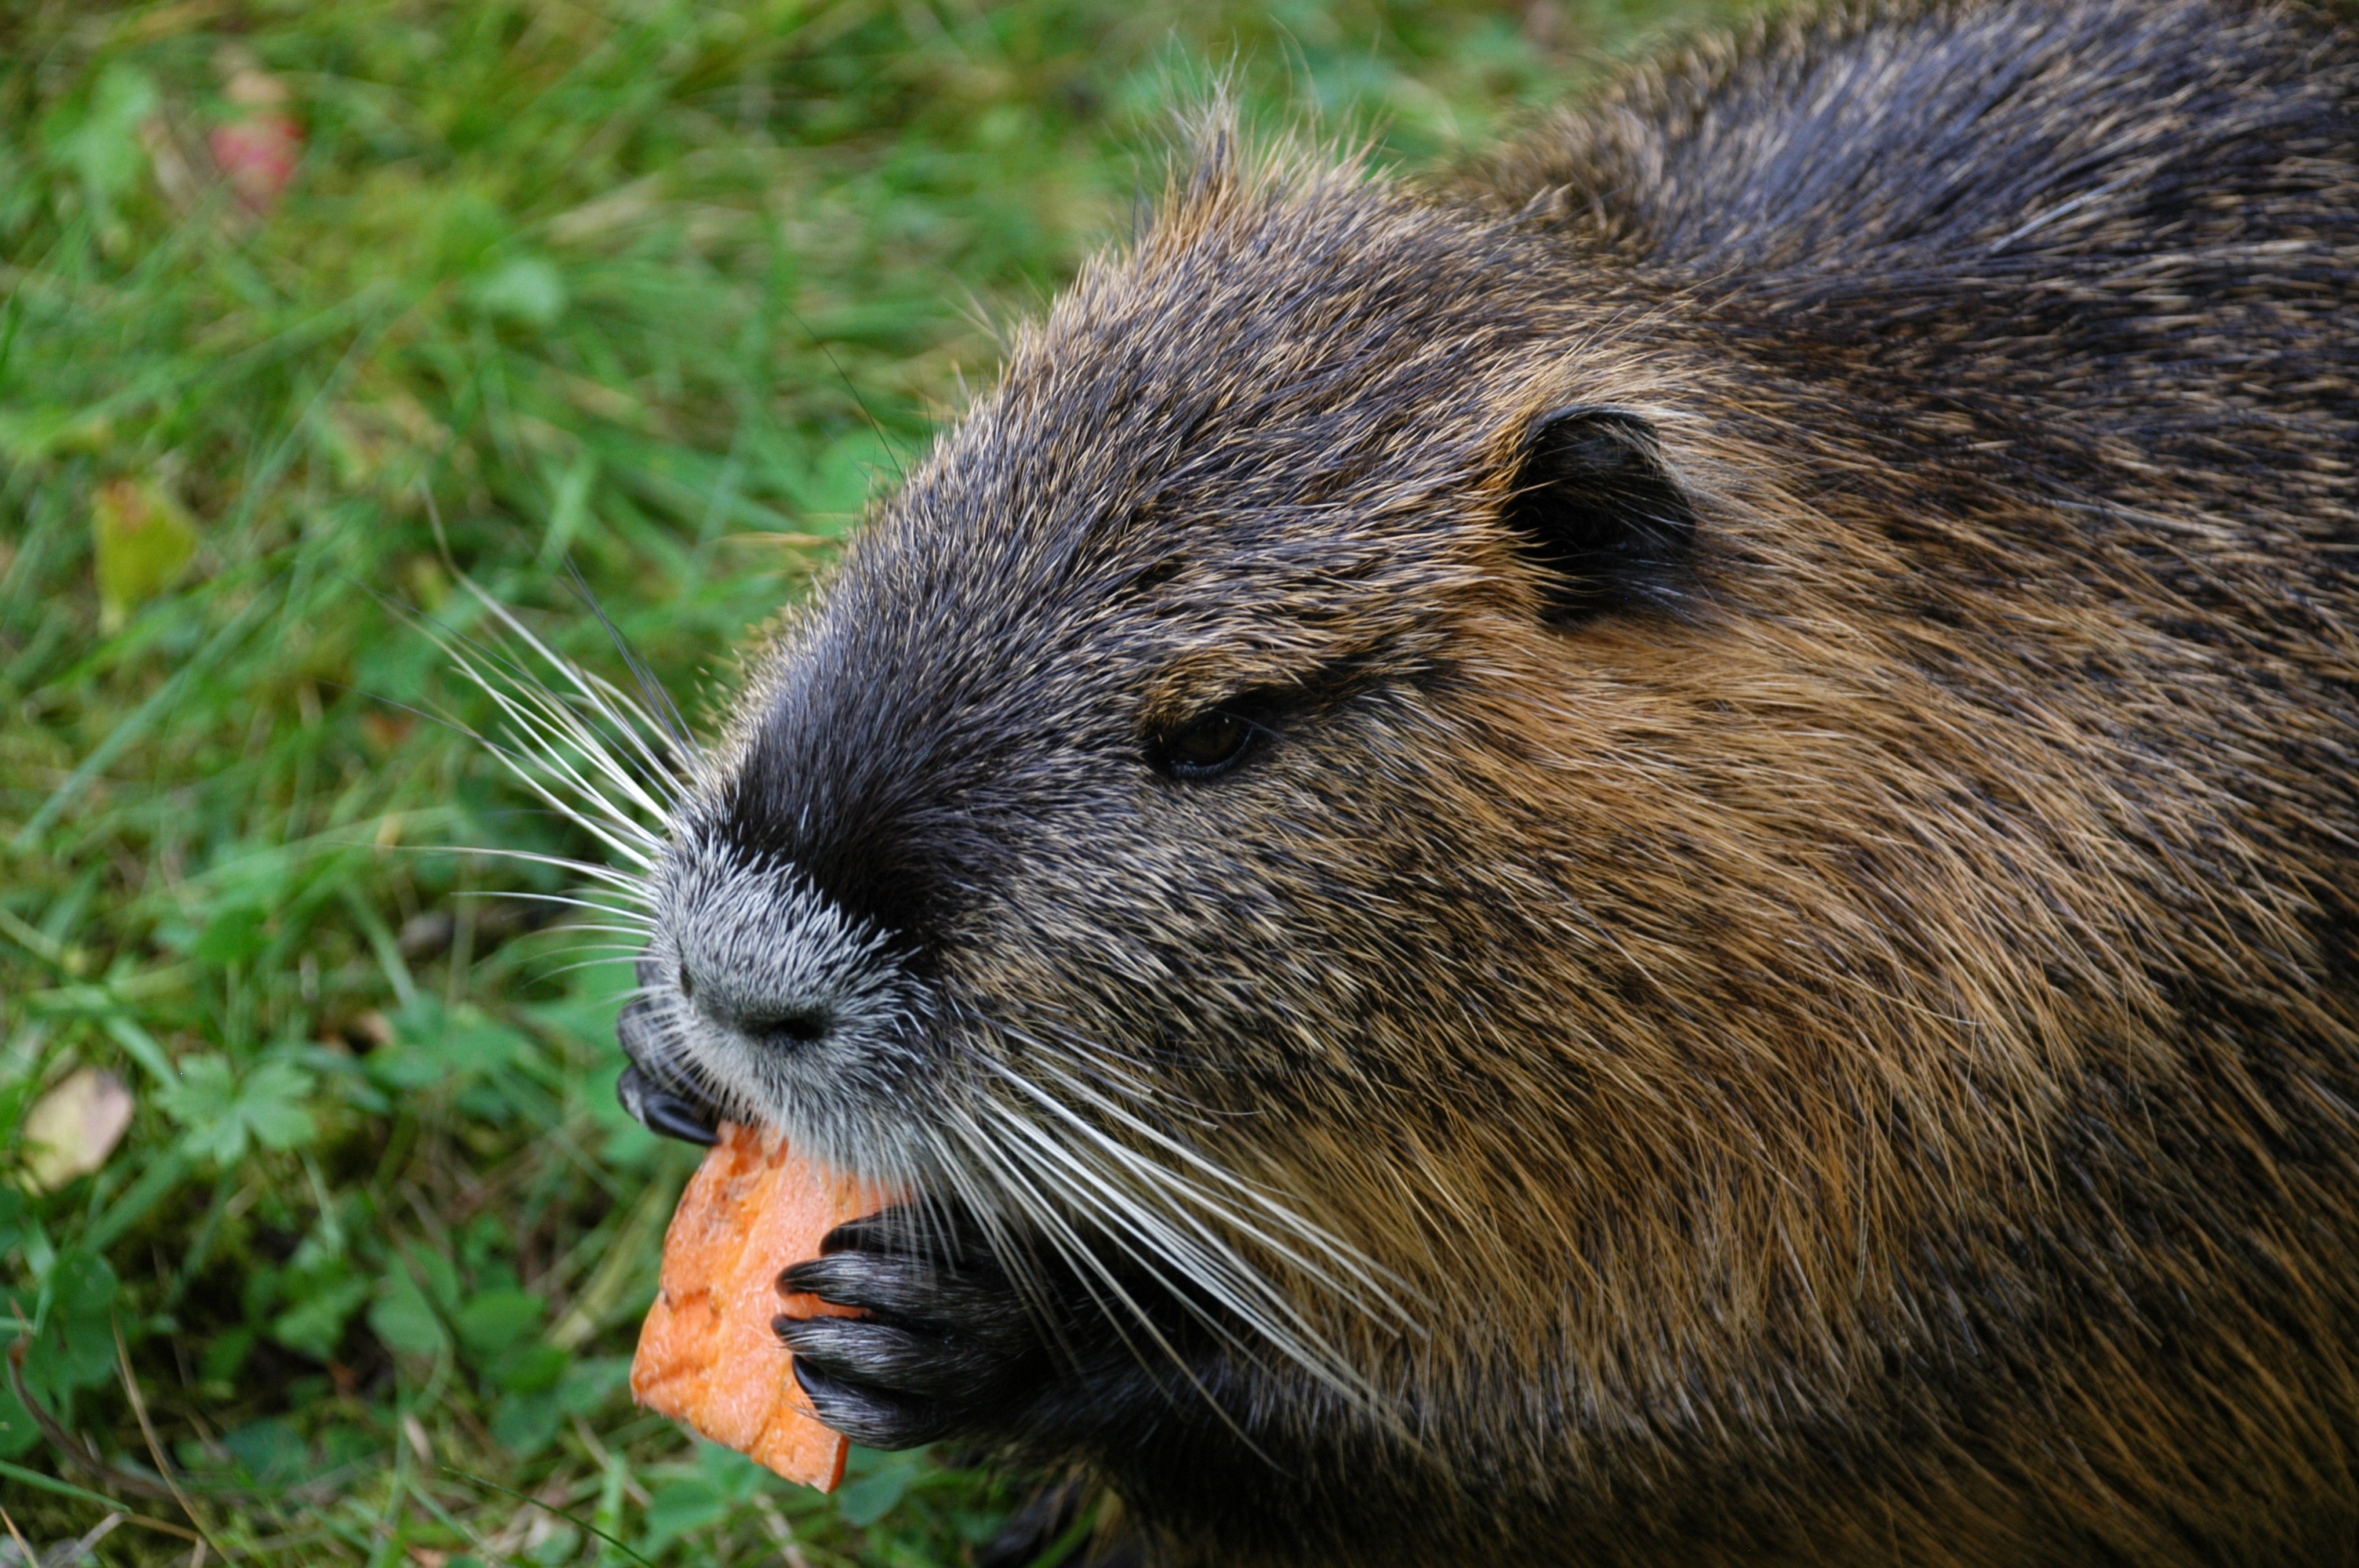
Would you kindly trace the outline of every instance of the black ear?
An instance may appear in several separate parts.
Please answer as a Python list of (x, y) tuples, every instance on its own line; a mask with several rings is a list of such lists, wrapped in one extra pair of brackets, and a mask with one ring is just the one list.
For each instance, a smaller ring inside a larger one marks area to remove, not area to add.
[(1597, 406), (1572, 406), (1552, 410), (1533, 424), (1521, 449), (1513, 494), (1504, 514), (1527, 559), (1548, 575), (1549, 619), (1565, 623), (1617, 607), (1667, 603), (1677, 597), (1697, 524), (1692, 507), (1661, 466), (1658, 444), (1651, 426), (1635, 415)]

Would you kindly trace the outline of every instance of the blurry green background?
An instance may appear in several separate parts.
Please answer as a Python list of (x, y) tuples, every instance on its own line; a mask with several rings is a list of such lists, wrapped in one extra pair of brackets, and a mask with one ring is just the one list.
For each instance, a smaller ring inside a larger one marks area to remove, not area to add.
[(614, 1106), (613, 996), (630, 980), (563, 918), (564, 874), (442, 845), (594, 854), (431, 709), (484, 724), (485, 708), (405, 606), (463, 631), (483, 620), (463, 572), (592, 669), (624, 674), (568, 563), (690, 714), (708, 713), (742, 634), (800, 590), (875, 487), (994, 370), (1003, 326), (1038, 306), (1158, 179), (1171, 110), (1225, 71), (1261, 121), (1375, 137), (1385, 161), (1431, 160), (1479, 144), (1718, 0), (1205, 5), (974, 0), (359, 0), (0, 5), (0, 1330), (51, 1433), (0, 1380), (0, 1504), (37, 1552), (118, 1520), (90, 1561), (190, 1563), (221, 1555), (253, 1563), (959, 1563), (1006, 1514), (1014, 1491), (929, 1455), (862, 1454), (833, 1499), (786, 1485), (632, 1407), (621, 1383), (669, 1212), (695, 1152), (650, 1139)]

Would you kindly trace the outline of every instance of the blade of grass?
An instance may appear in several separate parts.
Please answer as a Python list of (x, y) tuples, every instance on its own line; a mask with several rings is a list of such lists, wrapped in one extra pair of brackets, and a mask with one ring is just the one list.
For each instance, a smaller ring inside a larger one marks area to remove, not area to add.
[(125, 1521), (194, 1542), (203, 1539), (193, 1530), (125, 1509), (120, 1502), (98, 1492), (84, 1488), (9, 1461), (0, 1460), (0, 1476), (42, 1491), (101, 1506), (122, 1516)]
[(14, 836), (11, 847), (20, 853), (29, 850), (56, 821), (114, 762), (144, 736), (149, 728), (180, 701), (187, 690), (261, 620), (275, 596), (266, 590), (207, 640), (199, 651), (126, 718), (114, 727)]
[(644, 1568), (658, 1568), (654, 1563), (616, 1537), (567, 1510), (496, 1483), (446, 1465), (442, 1467), (445, 1473), (547, 1512), (593, 1536), (619, 1551)]
[(179, 1483), (171, 1466), (165, 1458), (148, 1413), (122, 1331), (119, 1315), (112, 1317), (119, 1377), (159, 1476), (169, 1489), (172, 1498), (207, 1546), (226, 1563), (235, 1561), (222, 1546)]

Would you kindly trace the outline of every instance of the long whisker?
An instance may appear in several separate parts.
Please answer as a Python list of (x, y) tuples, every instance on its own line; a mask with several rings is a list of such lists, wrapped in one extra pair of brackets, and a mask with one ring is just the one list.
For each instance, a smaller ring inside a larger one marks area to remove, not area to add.
[(636, 923), (627, 926), (618, 927), (566, 925), (563, 929), (624, 930), (642, 937), (648, 935), (653, 928), (652, 920), (634, 911), (586, 898), (522, 892), (508, 892), (498, 895), (503, 898), (556, 905), (564, 908), (582, 910)]
[[(1382, 1403), (1375, 1389), (1282, 1290), (1240, 1252), (1225, 1229), (1260, 1246), (1376, 1314), (1403, 1324), (1407, 1316), (1375, 1283), (1364, 1260), (1263, 1194), (1260, 1207), (1283, 1217), (1299, 1239), (1346, 1264), (1350, 1284), (1261, 1226), (1238, 1222), (1234, 1206), (1199, 1190), (1188, 1179), (1121, 1145), (1005, 1064), (989, 1063), (989, 1070), (1075, 1141), (1054, 1137), (1036, 1118), (987, 1099), (996, 1138), (986, 1140), (1004, 1159), (1021, 1159), (1060, 1196), (1049, 1231), (1062, 1251), (1096, 1275), (1136, 1317), (1136, 1305), (1090, 1253), (1060, 1212), (1065, 1206), (1224, 1338), (1232, 1337), (1228, 1326), (1198, 1303), (1205, 1297), (1250, 1328), (1261, 1342), (1340, 1395), (1364, 1407)], [(1033, 1189), (1024, 1206), (1027, 1217), (1046, 1225), (1045, 1196)]]
[[(614, 766), (603, 734), (582, 723), (571, 708), (579, 701), (603, 719), (640, 759), (653, 788), (672, 802), (682, 797), (678, 773), (697, 774), (701, 758), (693, 745), (666, 747), (675, 754), (665, 758), (647, 745), (643, 731), (654, 722), (628, 698), (544, 644), (509, 611), (469, 580), (468, 585), (496, 620), (563, 675), (577, 695), (570, 699), (550, 688), (533, 669), (495, 644), (471, 636), (396, 603), (393, 609), (440, 643), (468, 679), (493, 697), (510, 721), (549, 741), (561, 732), (614, 774), (625, 791), (660, 818), (665, 810), (627, 771)], [(592, 799), (619, 826), (644, 832), (641, 825), (601, 795)], [(507, 749), (477, 735), (514, 767), (516, 761)], [(526, 754), (540, 754), (527, 744)]]
[(476, 848), (468, 852), (558, 867), (605, 883), (634, 902), (652, 906), (653, 897), (642, 880), (629, 873), (565, 857), (506, 848)]
[[(592, 886), (567, 895), (516, 889), (464, 889), (454, 892), (451, 897), (481, 901), (518, 901), (549, 903), (587, 910), (614, 917), (651, 925), (651, 918), (625, 903), (608, 903), (596, 896), (604, 891)], [(421, 846), (420, 849), (452, 854), (478, 854), (512, 859), (516, 853), (503, 849), (474, 846)]]
[(645, 703), (640, 711), (654, 710), (650, 717), (658, 724), (669, 741), (683, 754), (693, 754), (696, 750), (684, 719), (666, 690), (606, 612), (577, 567), (569, 558), (567, 569), (576, 591), (608, 633), (610, 640), (633, 674)]
[[(567, 741), (593, 759), (593, 766), (622, 784), (626, 795), (644, 809), (659, 815), (663, 808), (612, 760), (594, 733), (559, 708), (551, 718), (514, 699), (462, 657), (455, 657), (459, 667), (517, 726), (545, 742), (538, 748), (501, 744), (479, 736), (529, 791), (634, 863), (647, 868), (662, 841), (579, 771), (559, 747)], [(580, 800), (595, 808), (595, 816), (585, 815), (543, 779), (552, 774)]]
[[(1127, 1336), (1134, 1323), (1163, 1356), (1178, 1363), (1181, 1358), (1106, 1261), (1076, 1231), (1063, 1208), (1049, 1199), (1008, 1156), (1012, 1149), (1004, 1131), (995, 1135), (964, 1116), (955, 1116), (950, 1123), (959, 1133), (967, 1158), (992, 1173), (998, 1197), (1011, 1201), (1037, 1235), (1071, 1266), (1095, 1306)], [(1053, 1299), (1043, 1281), (1031, 1281), (1029, 1293), (1038, 1315), (1056, 1328), (1055, 1316), (1047, 1304)], [(1125, 1242), (1117, 1244), (1153, 1275), (1154, 1259), (1141, 1258)], [(994, 1206), (984, 1204), (978, 1212), (993, 1214)], [(952, 1162), (951, 1169), (959, 1169), (964, 1162)]]
[[(701, 758), (672, 711), (668, 724), (615, 687), (558, 653), (495, 597), (469, 579), (467, 586), (500, 630), (557, 674), (568, 690), (555, 689), (532, 668), (500, 647), (412, 615), (450, 653), (458, 670), (489, 699), (512, 730), (506, 741), (469, 730), (537, 798), (587, 832), (619, 860), (644, 872), (652, 869), (665, 841), (648, 821), (663, 822), (686, 797), (690, 781), (701, 774)], [(618, 873), (610, 871), (592, 876), (619, 888)]]
[[(682, 798), (674, 769), (683, 770), (693, 779), (701, 774), (702, 757), (673, 704), (584, 585), (581, 587), (585, 600), (625, 657), (639, 685), (664, 710), (660, 718), (612, 685), (551, 650), (510, 611), (472, 582), (468, 584), (502, 624), (552, 667), (562, 672), (567, 680), (612, 723), (649, 768), (652, 776), (669, 786), (674, 804)], [(647, 738), (651, 731), (662, 739), (664, 754), (660, 754)]]
[(640, 949), (636, 946), (625, 946), (609, 944), (586, 946), (581, 951), (603, 955), (558, 966), (545, 970), (540, 969), (537, 964), (530, 966), (529, 972), (550, 978), (611, 965), (625, 957), (635, 956)]
[[(1222, 1195), (1200, 1192), (1180, 1173), (1141, 1156), (1022, 1077), (1004, 1071), (1001, 1075), (1134, 1175), (1221, 1218), (1325, 1286), (1347, 1294), (1364, 1310), (1414, 1329), (1414, 1319), (1393, 1297), (1375, 1263), (1294, 1211), (1268, 1191), (1242, 1179), (1193, 1149), (1154, 1128), (1124, 1107), (1058, 1069), (1052, 1059), (1041, 1064), (1068, 1090), (1100, 1113), (1222, 1190)], [(1268, 1223), (1325, 1259), (1321, 1263), (1260, 1227), (1241, 1223), (1233, 1199), (1243, 1199), (1261, 1213)]]

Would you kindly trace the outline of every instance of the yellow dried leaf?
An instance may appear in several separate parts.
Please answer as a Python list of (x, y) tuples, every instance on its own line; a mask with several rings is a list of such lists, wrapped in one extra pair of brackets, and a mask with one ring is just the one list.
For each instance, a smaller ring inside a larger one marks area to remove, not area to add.
[(135, 608), (169, 589), (188, 565), (201, 539), (187, 514), (153, 481), (125, 478), (101, 485), (92, 501), (96, 578), (105, 630), (118, 630)]
[(40, 1098), (27, 1116), (20, 1130), (27, 1151), (27, 1173), (33, 1186), (47, 1191), (102, 1167), (128, 1127), (135, 1107), (131, 1092), (114, 1074), (86, 1067), (76, 1070)]

